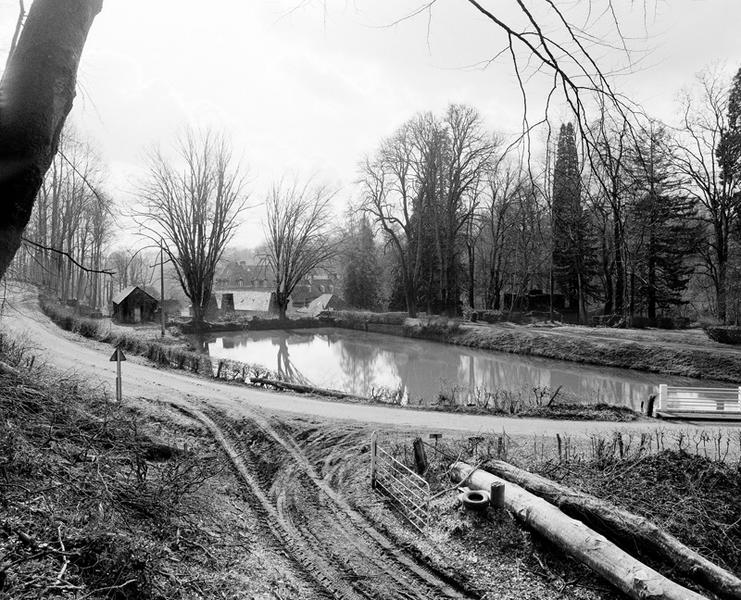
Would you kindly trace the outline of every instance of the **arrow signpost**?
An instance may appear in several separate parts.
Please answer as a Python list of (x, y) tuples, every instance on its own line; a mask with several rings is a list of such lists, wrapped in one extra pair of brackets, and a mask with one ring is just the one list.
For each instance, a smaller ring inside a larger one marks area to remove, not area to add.
[(119, 403), (122, 399), (122, 389), (121, 366), (121, 362), (127, 360), (124, 354), (120, 348), (116, 348), (109, 360), (117, 362), (116, 369), (116, 399)]

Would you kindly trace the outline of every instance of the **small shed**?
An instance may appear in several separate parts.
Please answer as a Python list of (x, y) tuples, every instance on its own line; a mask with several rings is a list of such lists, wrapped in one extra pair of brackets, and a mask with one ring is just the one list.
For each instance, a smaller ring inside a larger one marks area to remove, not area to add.
[(113, 319), (125, 323), (137, 323), (145, 321), (153, 321), (159, 306), (159, 301), (138, 286), (129, 286), (121, 291), (113, 297), (112, 302), (113, 307), (112, 314)]

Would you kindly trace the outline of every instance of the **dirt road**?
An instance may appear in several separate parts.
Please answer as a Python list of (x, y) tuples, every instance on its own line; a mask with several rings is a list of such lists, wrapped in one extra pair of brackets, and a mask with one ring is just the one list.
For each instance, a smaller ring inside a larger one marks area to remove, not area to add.
[[(656, 421), (629, 423), (559, 421), (423, 411), (372, 405), (345, 404), (285, 393), (267, 391), (198, 378), (182, 372), (155, 368), (140, 357), (129, 356), (123, 367), (123, 392), (125, 398), (142, 398), (172, 403), (186, 400), (200, 402), (221, 410), (235, 419), (251, 416), (255, 410), (263, 414), (282, 413), (311, 416), (329, 420), (355, 421), (366, 425), (375, 424), (381, 427), (411, 430), (430, 430), (466, 433), (506, 432), (510, 435), (526, 435), (534, 433), (545, 435), (611, 432), (617, 429), (643, 431), (656, 428)], [(41, 313), (34, 294), (15, 295), (3, 320), (4, 326), (20, 335), (26, 336), (48, 363), (64, 371), (77, 372), (93, 384), (100, 381), (112, 394), (115, 378), (115, 363), (109, 362), (112, 346), (89, 340), (62, 330)], [(687, 424), (660, 423), (663, 428), (693, 428)]]
[[(633, 424), (562, 422), (451, 414), (329, 402), (295, 395), (265, 391), (198, 378), (182, 372), (154, 368), (140, 357), (131, 356), (124, 365), (124, 399), (144, 405), (166, 403), (200, 424), (220, 445), (234, 468), (244, 497), (258, 517), (266, 541), (288, 557), (296, 573), (311, 586), (310, 599), (331, 598), (355, 600), (450, 598), (479, 598), (482, 589), (470, 588), (458, 563), (431, 561), (415, 553), (348, 502), (325, 469), (351, 455), (361, 456), (367, 444), (367, 434), (370, 427), (463, 432), (506, 431), (511, 435), (588, 432), (655, 428), (654, 422)], [(63, 371), (79, 373), (91, 385), (101, 384), (111, 393), (115, 376), (115, 363), (108, 361), (113, 348), (63, 331), (40, 312), (34, 294), (26, 294), (16, 298), (3, 320), (3, 326), (28, 339), (41, 359)], [(321, 428), (325, 440), (319, 457), (310, 457), (286, 424), (301, 414), (330, 421), (348, 421), (350, 425)], [(557, 597), (538, 578), (523, 580), (502, 598)], [(529, 595), (521, 590), (544, 588)]]

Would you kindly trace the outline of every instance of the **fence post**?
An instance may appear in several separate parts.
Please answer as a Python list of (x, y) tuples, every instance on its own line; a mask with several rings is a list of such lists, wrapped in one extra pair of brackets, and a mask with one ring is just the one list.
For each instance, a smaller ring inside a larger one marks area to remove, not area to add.
[(659, 400), (658, 405), (656, 409), (659, 410), (663, 409), (665, 407), (667, 398), (668, 388), (667, 384), (659, 384)]
[(370, 450), (371, 454), (371, 485), (372, 489), (376, 489), (376, 475), (377, 445), (377, 432), (373, 431), (371, 438), (371, 446)]
[(739, 386), (738, 391), (738, 411), (741, 412), (741, 386)]

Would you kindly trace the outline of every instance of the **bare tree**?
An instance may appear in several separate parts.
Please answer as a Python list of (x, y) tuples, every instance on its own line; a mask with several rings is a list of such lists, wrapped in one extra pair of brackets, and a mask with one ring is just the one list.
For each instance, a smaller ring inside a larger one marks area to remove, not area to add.
[[(25, 10), (23, 3), (6, 69), (0, 82), (0, 111), (0, 198), (3, 203), (0, 212), (0, 278), (4, 274), (20, 244), (22, 233), (29, 220), (37, 191), (57, 149), (58, 138), (74, 97), (77, 69), (88, 31), (102, 6), (102, 0), (36, 0), (31, 6), (24, 27), (20, 28)], [(510, 55), (523, 98), (523, 132), (527, 135), (535, 124), (546, 123), (552, 97), (559, 92), (573, 111), (586, 142), (591, 143), (587, 133), (588, 96), (596, 96), (622, 113), (630, 112), (630, 103), (614, 92), (606, 75), (599, 67), (592, 51), (597, 46), (621, 45), (632, 65), (632, 60), (613, 0), (604, 0), (594, 7), (592, 0), (581, 3), (585, 8), (585, 14), (570, 18), (555, 0), (527, 4), (522, 0), (516, 0), (520, 19), (506, 21), (499, 11), (491, 11), (475, 0), (468, 0), (468, 4), (503, 34), (504, 46), (481, 64), (486, 65), (502, 55)], [(547, 73), (552, 79), (551, 91), (546, 95), (544, 117), (534, 124), (529, 123), (527, 84), (531, 73)], [(591, 32), (605, 18), (614, 25), (613, 40)], [(438, 0), (430, 0), (404, 19), (431, 9)], [(646, 13), (649, 0), (640, 4)]]
[(414, 122), (409, 122), (398, 130), (396, 134), (383, 143), (377, 157), (366, 158), (362, 167), (361, 180), (364, 208), (382, 228), (388, 243), (392, 246), (401, 270), (407, 311), (414, 318), (417, 312), (417, 288), (421, 262), (421, 245), (413, 243), (420, 235), (422, 221), (414, 215), (420, 208), (424, 191), (417, 174), (419, 168), (414, 141)]
[(486, 173), (491, 167), (496, 145), (494, 137), (486, 132), (481, 117), (475, 109), (464, 105), (450, 105), (441, 119), (429, 113), (421, 113), (404, 124), (393, 136), (383, 141), (375, 159), (366, 159), (363, 167), (362, 180), (365, 209), (381, 227), (397, 258), (401, 271), (407, 310), (412, 316), (416, 313), (419, 293), (429, 312), (435, 310), (457, 315), (460, 308), (460, 267), (463, 248), (468, 250), (469, 266), (473, 268), (472, 244), (467, 243)]
[(520, 196), (520, 190), (524, 184), (523, 175), (519, 168), (501, 166), (487, 176), (487, 188), (484, 194), (483, 209), (480, 215), (481, 235), (478, 240), (477, 248), (481, 258), (479, 262), (485, 309), (501, 310), (501, 293), (504, 288), (506, 262), (512, 255), (512, 232), (516, 226), (514, 216), (517, 211), (517, 201)]
[(199, 133), (189, 130), (177, 141), (177, 161), (170, 161), (158, 150), (153, 152), (149, 159), (149, 176), (142, 189), (142, 204), (134, 211), (134, 217), (144, 236), (157, 246), (162, 242), (185, 294), (191, 302), (194, 323), (198, 326), (202, 325), (212, 293), (213, 280), (217, 264), (237, 228), (239, 215), (246, 209), (245, 179), (238, 163), (233, 159), (231, 149), (223, 136), (208, 131)]
[(0, 83), (0, 278), (4, 275), (21, 243), (23, 232), (30, 219), (36, 196), (57, 149), (61, 132), (75, 96), (76, 77), (83, 46), (92, 23), (102, 6), (102, 0), (35, 0), (31, 6), (24, 25), (19, 34), (17, 27), (14, 38), (18, 41), (13, 47)]
[(274, 273), (280, 319), (285, 319), (290, 297), (296, 286), (305, 278), (333, 258), (337, 251), (337, 245), (331, 235), (332, 212), (330, 203), (335, 194), (325, 186), (295, 181), (290, 184), (280, 183), (273, 186), (266, 201), (267, 212), (264, 224), (266, 240), (265, 260)]
[(727, 318), (728, 298), (728, 273), (734, 224), (738, 216), (738, 194), (741, 184), (734, 176), (723, 177), (718, 162), (718, 150), (724, 134), (728, 129), (727, 108), (729, 89), (718, 72), (706, 71), (698, 76), (697, 94), (687, 92), (682, 100), (683, 110), (683, 120), (678, 144), (674, 153), (678, 168), (689, 180), (688, 192), (694, 196), (702, 208), (701, 217), (708, 226), (708, 236), (701, 253), (705, 273), (710, 277), (715, 289), (717, 318), (725, 322)]
[(22, 238), (27, 251), (17, 257), (16, 264), (26, 258), (24, 277), (53, 292), (63, 299), (73, 298), (97, 308), (101, 305), (103, 251), (109, 240), (113, 222), (111, 197), (103, 191), (103, 163), (95, 147), (68, 126), (60, 137), (59, 150), (47, 172), (36, 199), (32, 217)]

